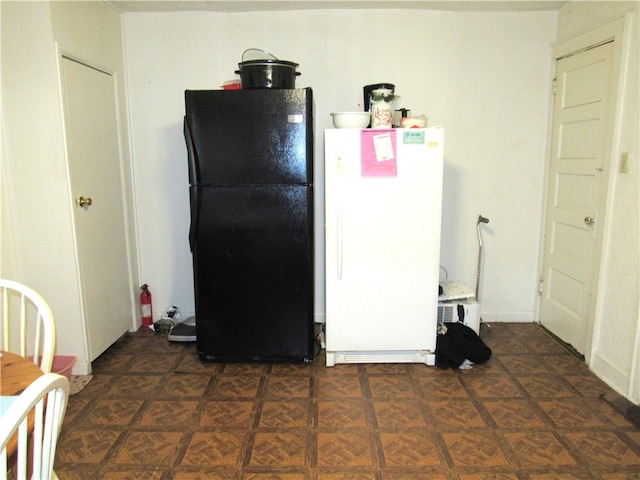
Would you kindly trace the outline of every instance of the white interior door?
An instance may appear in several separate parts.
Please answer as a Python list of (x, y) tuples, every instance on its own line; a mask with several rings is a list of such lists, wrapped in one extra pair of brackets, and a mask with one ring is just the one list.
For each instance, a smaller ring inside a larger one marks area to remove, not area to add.
[(611, 111), (613, 100), (612, 61), (613, 41), (603, 45), (557, 60), (552, 146), (547, 197), (542, 295), (540, 307), (540, 320), (543, 325), (582, 355), (587, 352), (593, 329), (593, 300), (596, 289), (597, 269), (599, 262), (608, 166), (609, 166)]
[(76, 241), (80, 268), (83, 308), (88, 339), (90, 361), (94, 360), (132, 326), (132, 289), (128, 264), (118, 128), (115, 82), (112, 75), (64, 56), (62, 62), (66, 133), (72, 192), (75, 200), (74, 216)]

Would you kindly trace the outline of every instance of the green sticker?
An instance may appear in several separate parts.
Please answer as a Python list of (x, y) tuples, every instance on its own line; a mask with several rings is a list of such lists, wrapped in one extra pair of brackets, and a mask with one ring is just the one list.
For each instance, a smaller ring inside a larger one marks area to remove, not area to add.
[(415, 144), (424, 145), (425, 141), (425, 132), (422, 130), (417, 130), (413, 131), (409, 130), (404, 132), (403, 139), (403, 144)]

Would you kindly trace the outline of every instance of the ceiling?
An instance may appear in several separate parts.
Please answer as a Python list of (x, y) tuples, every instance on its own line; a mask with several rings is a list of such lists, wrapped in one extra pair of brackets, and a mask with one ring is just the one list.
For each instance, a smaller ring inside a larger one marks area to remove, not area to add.
[(282, 1), (260, 0), (146, 0), (109, 0), (105, 2), (121, 12), (169, 12), (192, 11), (233, 12), (295, 10), (328, 9), (356, 9), (377, 8), (422, 9), (454, 11), (477, 11), (516, 12), (530, 11), (559, 10), (567, 1), (540, 0), (534, 1), (519, 0), (509, 1), (495, 0), (491, 1), (443, 0), (291, 0)]

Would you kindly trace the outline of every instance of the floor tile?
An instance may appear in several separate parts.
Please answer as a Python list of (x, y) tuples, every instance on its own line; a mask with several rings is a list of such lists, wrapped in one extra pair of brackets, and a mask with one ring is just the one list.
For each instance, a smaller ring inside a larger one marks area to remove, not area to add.
[(303, 466), (307, 464), (307, 435), (306, 430), (299, 430), (295, 431), (269, 432), (258, 432), (255, 436), (249, 462), (249, 466), (256, 467), (276, 467)]
[(545, 427), (549, 428), (549, 425), (540, 414), (536, 404), (528, 400), (515, 400), (490, 400), (483, 403), (483, 406), (487, 409), (498, 428), (509, 429), (539, 429)]
[(173, 400), (157, 400), (151, 402), (149, 407), (142, 417), (139, 425), (145, 427), (180, 428), (194, 423), (196, 416), (198, 405), (198, 401), (188, 400), (183, 401)]
[(145, 465), (149, 468), (154, 467), (168, 467), (173, 465), (177, 458), (177, 451), (176, 446), (179, 445), (183, 435), (181, 431), (133, 431), (125, 438), (124, 443), (116, 457), (114, 463), (130, 465), (137, 467)]
[(583, 396), (588, 397), (599, 397), (611, 390), (598, 378), (593, 375), (566, 375), (562, 378)]
[(617, 435), (613, 432), (607, 431), (586, 431), (582, 432), (568, 432), (564, 434), (586, 460), (589, 465), (596, 465), (627, 466), (631, 465), (640, 467), (640, 454), (628, 445)]
[(292, 428), (306, 428), (309, 420), (309, 406), (305, 399), (296, 401), (265, 401), (263, 405), (258, 426), (262, 428), (281, 428), (285, 429)]
[(430, 480), (449, 480), (449, 476), (443, 473), (437, 473), (429, 472), (427, 475), (426, 470), (423, 466), (419, 471), (411, 472), (398, 472), (388, 469), (383, 470), (382, 479), (385, 480), (411, 480), (422, 479), (424, 478)]
[(57, 449), (55, 469), (60, 480), (148, 479), (187, 480), (640, 480), (640, 430), (604, 399), (616, 394), (536, 324), (501, 323), (481, 326), (482, 337), (494, 351), (490, 361), (467, 370), (443, 370), (421, 364), (347, 364), (327, 368), (322, 350), (312, 364), (209, 363), (200, 361), (194, 344), (168, 342), (164, 336), (143, 330), (125, 335), (93, 363), (93, 379), (80, 393), (71, 396)]
[(165, 383), (162, 385), (158, 396), (171, 399), (192, 397), (195, 398), (199, 398), (203, 396), (210, 380), (209, 376), (201, 375), (192, 375), (174, 374), (168, 376)]
[(556, 374), (574, 374), (577, 372), (583, 372), (586, 374), (588, 371), (588, 367), (583, 362), (572, 355), (565, 354), (563, 355), (543, 355), (541, 361), (548, 366), (548, 371), (554, 372)]
[(93, 402), (86, 414), (83, 421), (95, 427), (116, 426), (127, 426), (134, 422), (134, 418), (143, 405), (144, 401), (139, 399), (118, 398), (120, 399), (106, 399)]
[(249, 429), (253, 424), (253, 418), (252, 414), (253, 406), (253, 401), (227, 401), (221, 400), (207, 402), (200, 418), (200, 427), (207, 427), (232, 428), (244, 428)]
[(319, 380), (319, 398), (360, 398), (362, 394), (359, 376), (345, 376), (341, 377), (337, 376), (322, 376)]
[(302, 473), (281, 473), (274, 472), (270, 473), (249, 473), (244, 476), (244, 480), (305, 480), (305, 475)]
[(529, 476), (530, 480), (582, 480), (585, 478), (585, 474), (575, 473), (577, 474), (569, 473), (560, 473), (535, 473)]
[(380, 401), (376, 400), (373, 403), (378, 428), (420, 428), (431, 429), (431, 425), (425, 420), (425, 415), (423, 407), (420, 402), (412, 400), (399, 400)]
[(256, 397), (261, 378), (257, 376), (220, 376), (215, 388), (212, 398), (243, 399), (252, 399)]
[(125, 375), (118, 378), (115, 383), (109, 390), (109, 395), (116, 397), (148, 398), (152, 398), (156, 390), (163, 380), (162, 376), (156, 375)]
[(605, 426), (605, 422), (581, 399), (555, 399), (547, 401), (537, 401), (538, 405), (543, 409), (551, 420), (560, 428), (574, 428), (597, 427)]
[(556, 437), (552, 432), (521, 432), (513, 433), (505, 432), (504, 436), (522, 466), (558, 466), (577, 465), (578, 463)]
[(291, 375), (289, 376), (269, 376), (267, 382), (265, 396), (269, 398), (309, 398), (310, 381), (308, 377), (302, 376)]
[(454, 466), (459, 467), (492, 467), (509, 465), (509, 461), (500, 447), (499, 442), (486, 432), (482, 433), (475, 433), (465, 432), (463, 433), (444, 433), (443, 436), (448, 452), (453, 461)]
[(574, 396), (574, 390), (572, 390), (572, 386), (562, 377), (558, 376), (543, 376), (538, 375), (534, 376), (518, 376), (517, 380), (531, 397), (546, 398), (551, 398), (570, 397)]
[[(514, 473), (474, 473), (468, 474), (462, 473), (458, 475), (460, 480), (519, 480), (518, 474)], [(561, 480), (560, 478), (556, 478), (556, 480)]]
[(422, 397), (426, 399), (440, 399), (463, 398), (468, 398), (468, 394), (458, 377), (450, 375), (436, 375), (438, 376), (423, 377), (419, 377), (418, 380), (422, 393)]
[(434, 440), (428, 431), (417, 429), (408, 429), (404, 431), (390, 432), (382, 432), (379, 434), (384, 456), (384, 466), (410, 467), (440, 465), (441, 461), (436, 448)]
[(529, 354), (517, 355), (509, 354), (500, 356), (500, 361), (510, 373), (518, 375), (543, 375), (549, 372), (554, 372), (542, 360), (538, 354)]
[(165, 373), (173, 370), (180, 357), (176, 354), (167, 354), (163, 355), (151, 354), (142, 354), (137, 356), (134, 362), (130, 362), (128, 365), (127, 371), (131, 373), (146, 373), (150, 372), (159, 373)]
[(139, 470), (115, 471), (108, 471), (102, 476), (102, 480), (154, 480), (163, 478), (166, 474), (167, 470), (159, 468), (156, 468), (150, 471), (141, 469)]
[(465, 384), (472, 388), (479, 397), (488, 398), (505, 398), (522, 397), (524, 395), (520, 386), (507, 376), (501, 375), (488, 375), (486, 376), (478, 376), (465, 379)]
[(371, 393), (373, 398), (399, 399), (404, 398), (412, 398), (416, 396), (409, 376), (407, 375), (386, 375), (384, 376), (369, 376), (369, 382)]
[(476, 408), (473, 402), (469, 400), (463, 400), (456, 399), (449, 401), (444, 401), (426, 402), (437, 425), (443, 428), (451, 427), (456, 428), (487, 427), (486, 423)]
[(343, 471), (339, 473), (319, 473), (317, 476), (317, 480), (377, 480), (375, 473), (351, 473)]
[(378, 464), (377, 459), (372, 451), (373, 447), (373, 440), (370, 432), (362, 430), (347, 430), (336, 432), (319, 432), (317, 443), (317, 463), (319, 467), (342, 467), (365, 466), (374, 466)]
[(113, 430), (100, 429), (87, 431), (77, 430), (72, 431), (60, 438), (57, 448), (56, 455), (56, 461), (62, 464), (72, 465), (83, 464), (102, 464), (122, 432)]
[(193, 436), (180, 463), (183, 466), (231, 466), (238, 465), (241, 461), (243, 448), (247, 434), (244, 430), (228, 430), (223, 431), (212, 431), (196, 432)]
[(318, 403), (318, 429), (337, 428), (366, 428), (367, 424), (366, 405), (364, 401), (360, 400), (341, 401), (321, 400)]

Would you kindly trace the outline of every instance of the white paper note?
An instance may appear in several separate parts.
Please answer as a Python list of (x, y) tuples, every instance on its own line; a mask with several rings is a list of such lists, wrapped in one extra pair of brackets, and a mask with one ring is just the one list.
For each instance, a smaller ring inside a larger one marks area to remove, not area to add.
[(376, 157), (377, 162), (392, 160), (394, 157), (393, 147), (391, 139), (391, 135), (388, 133), (373, 136), (373, 140)]

